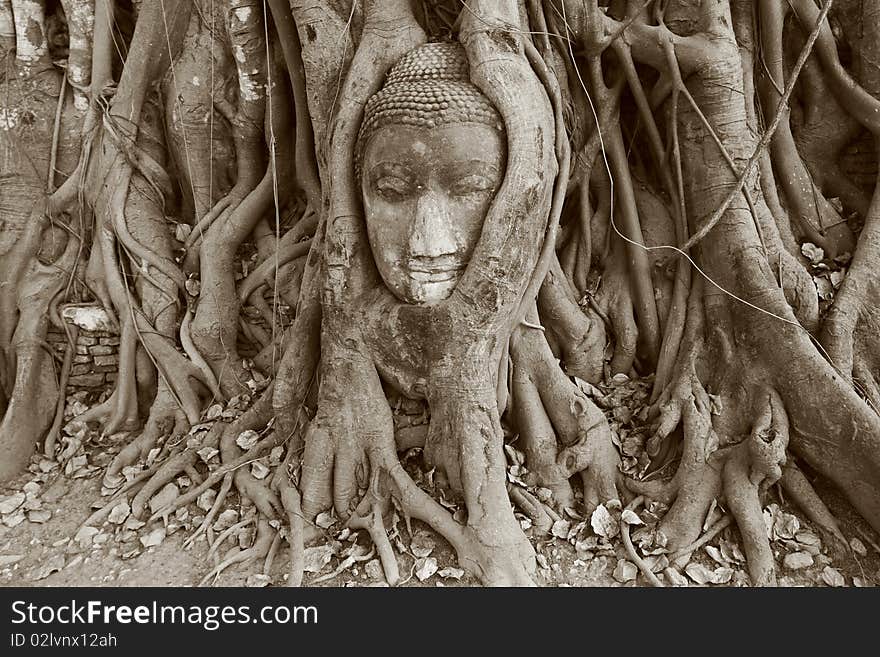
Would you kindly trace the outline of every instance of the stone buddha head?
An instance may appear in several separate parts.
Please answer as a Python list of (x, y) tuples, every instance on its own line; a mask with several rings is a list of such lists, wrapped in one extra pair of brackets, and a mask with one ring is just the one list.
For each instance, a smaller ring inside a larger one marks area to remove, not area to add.
[(396, 297), (409, 304), (431, 304), (450, 297), (467, 264), (480, 237), (483, 223), (495, 192), (503, 180), (506, 163), (506, 141), (502, 119), (488, 99), (469, 81), (467, 57), (459, 43), (430, 43), (410, 51), (390, 71), (382, 89), (368, 101), (356, 148), (356, 163), (360, 178), (367, 230), (373, 256), (383, 281)]

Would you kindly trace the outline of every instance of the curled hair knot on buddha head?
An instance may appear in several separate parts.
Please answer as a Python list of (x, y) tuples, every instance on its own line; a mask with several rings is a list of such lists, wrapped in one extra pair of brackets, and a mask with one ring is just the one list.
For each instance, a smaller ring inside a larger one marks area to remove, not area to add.
[(368, 100), (356, 144), (355, 161), (356, 172), (360, 173), (364, 151), (372, 135), (381, 128), (392, 124), (428, 129), (448, 124), (473, 123), (489, 126), (503, 133), (504, 125), (501, 117), (489, 99), (470, 81), (468, 61), (464, 48), (457, 42), (433, 42), (416, 48), (405, 55), (391, 69), (382, 88)]

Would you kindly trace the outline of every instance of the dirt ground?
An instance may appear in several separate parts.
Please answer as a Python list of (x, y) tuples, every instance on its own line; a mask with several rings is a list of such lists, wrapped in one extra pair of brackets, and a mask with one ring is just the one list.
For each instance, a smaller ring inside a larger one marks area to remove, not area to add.
[[(198, 525), (200, 509), (194, 504), (163, 523), (141, 527), (113, 517), (84, 532), (79, 531), (98, 500), (106, 504), (100, 493), (102, 465), (109, 457), (106, 451), (93, 447), (87, 453), (89, 462), (67, 476), (57, 466), (44, 473), (37, 458), (29, 471), (0, 492), (0, 511), (5, 511), (24, 495), (24, 502), (4, 516), (0, 529), (0, 586), (197, 586), (220, 559), (210, 552), (204, 534), (190, 545), (183, 545)], [(784, 504), (770, 507), (766, 515), (776, 514), (773, 544), (781, 586), (875, 586), (880, 580), (880, 540), (837, 492), (825, 485), (819, 490), (838, 519), (848, 540), (854, 539), (851, 550), (831, 549), (824, 538), (815, 546), (819, 532), (811, 529), (810, 523)], [(537, 534), (533, 528), (528, 531), (538, 551), (538, 583), (545, 586), (645, 586), (643, 574), (635, 577), (619, 536), (596, 540), (588, 519), (573, 519), (562, 528), (575, 528), (574, 536)], [(325, 529), (326, 541), (307, 551), (307, 564), (316, 572), (306, 572), (304, 585), (331, 586), (384, 586), (384, 577), (366, 536), (353, 536), (338, 523)], [(401, 520), (393, 537), (404, 586), (474, 586), (478, 582), (459, 570), (449, 545), (427, 528), (414, 521), (411, 534)], [(699, 585), (748, 586), (735, 529), (729, 528), (695, 554), (678, 584)], [(232, 566), (205, 584), (221, 586), (285, 586), (289, 557), (287, 542), (280, 540), (269, 568), (264, 560)], [(238, 542), (246, 548), (254, 533), (243, 530), (238, 533)], [(347, 569), (334, 575), (347, 556)], [(231, 497), (230, 507), (236, 510), (237, 498)], [(227, 553), (229, 542), (217, 553)], [(246, 508), (238, 515), (247, 518)], [(51, 465), (42, 461), (44, 471)]]

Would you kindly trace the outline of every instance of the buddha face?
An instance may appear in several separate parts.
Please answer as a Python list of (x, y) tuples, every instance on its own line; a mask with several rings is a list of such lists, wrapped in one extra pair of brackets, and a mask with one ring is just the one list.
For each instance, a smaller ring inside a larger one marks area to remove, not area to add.
[(456, 123), (428, 129), (397, 125), (383, 126), (372, 135), (363, 154), (362, 191), (369, 241), (378, 270), (387, 287), (403, 302), (420, 305), (435, 303), (449, 297), (463, 273), (481, 233), (483, 223), (495, 192), (502, 181), (505, 163), (505, 145), (502, 133), (488, 126), (476, 123)]

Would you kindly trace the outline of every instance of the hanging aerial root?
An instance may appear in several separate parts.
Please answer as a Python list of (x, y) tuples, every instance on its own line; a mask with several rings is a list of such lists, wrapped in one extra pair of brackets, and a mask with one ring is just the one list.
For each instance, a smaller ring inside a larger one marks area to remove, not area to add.
[(244, 304), (257, 288), (265, 283), (270, 276), (274, 276), (277, 269), (289, 262), (307, 254), (311, 246), (311, 239), (300, 241), (294, 241), (287, 237), (294, 232), (289, 230), (279, 241), (276, 254), (266, 260), (250, 273), (244, 281), (240, 284), (238, 294), (240, 304)]
[(606, 143), (620, 209), (617, 219), (620, 223), (620, 227), (614, 229), (626, 237), (626, 247), (633, 294), (633, 302), (639, 329), (639, 337), (645, 349), (647, 358), (651, 364), (655, 364), (659, 355), (661, 338), (659, 321), (651, 276), (651, 266), (644, 243), (637, 204), (635, 198), (632, 179), (626, 157), (626, 151), (618, 121), (613, 128), (609, 139)]
[(306, 82), (303, 70), (303, 57), (297, 26), (294, 22), (291, 10), (291, 3), (285, 0), (269, 0), (269, 4), (282, 48), (290, 79), (294, 102), (296, 131), (295, 154), (294, 158), (297, 181), (305, 193), (310, 208), (316, 213), (321, 206), (321, 189), (315, 157), (315, 144), (306, 91)]
[(44, 440), (43, 453), (47, 458), (53, 458), (57, 442), (63, 421), (66, 404), (66, 390), (72, 364), (78, 332), (78, 327), (63, 323), (67, 340), (62, 368), (59, 377), (59, 388), (60, 392), (53, 422)]

